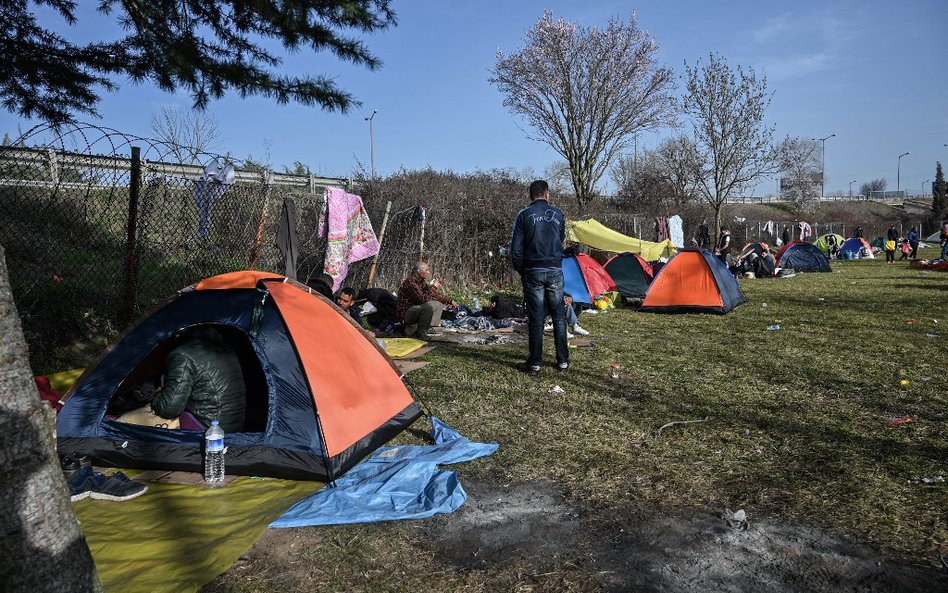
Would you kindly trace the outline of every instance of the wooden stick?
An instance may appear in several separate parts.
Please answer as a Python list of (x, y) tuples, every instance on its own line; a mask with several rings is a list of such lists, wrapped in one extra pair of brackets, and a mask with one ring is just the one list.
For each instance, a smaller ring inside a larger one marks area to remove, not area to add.
[(377, 264), (380, 254), (386, 228), (392, 203), (388, 200), (383, 219), (381, 230), (378, 236), (379, 250), (375, 255), (369, 270), (366, 288), (371, 288), (375, 277)]
[(706, 416), (705, 418), (697, 420), (675, 421), (669, 422), (662, 426), (658, 430), (658, 435), (660, 436), (662, 431), (665, 429), (675, 425), (702, 423), (707, 421), (712, 417)]

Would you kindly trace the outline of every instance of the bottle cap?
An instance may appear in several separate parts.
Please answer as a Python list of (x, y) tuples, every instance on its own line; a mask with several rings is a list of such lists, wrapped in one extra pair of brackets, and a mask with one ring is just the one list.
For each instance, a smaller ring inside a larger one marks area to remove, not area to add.
[(219, 421), (217, 420), (213, 420), (212, 419), (211, 426), (217, 426), (219, 425)]

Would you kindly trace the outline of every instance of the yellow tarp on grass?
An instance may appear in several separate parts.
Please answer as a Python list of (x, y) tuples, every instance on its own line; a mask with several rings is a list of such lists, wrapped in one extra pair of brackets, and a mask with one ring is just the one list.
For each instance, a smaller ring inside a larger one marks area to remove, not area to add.
[(403, 357), (427, 345), (425, 341), (412, 338), (384, 338), (386, 346), (385, 349), (389, 357), (394, 358)]
[(225, 571), (257, 541), (269, 524), (295, 503), (322, 487), (322, 483), (240, 477), (232, 484), (216, 489), (169, 483), (148, 483), (149, 489), (143, 496), (124, 502), (112, 502), (88, 498), (75, 503), (73, 507), (94, 559), (96, 567), (107, 593), (129, 593), (133, 592), (170, 593), (196, 591)]
[(566, 238), (571, 241), (588, 245), (597, 249), (619, 253), (630, 252), (638, 254), (647, 261), (655, 261), (662, 257), (668, 258), (677, 251), (672, 242), (668, 240), (658, 243), (646, 241), (622, 234), (605, 226), (593, 218), (583, 221), (567, 221)]

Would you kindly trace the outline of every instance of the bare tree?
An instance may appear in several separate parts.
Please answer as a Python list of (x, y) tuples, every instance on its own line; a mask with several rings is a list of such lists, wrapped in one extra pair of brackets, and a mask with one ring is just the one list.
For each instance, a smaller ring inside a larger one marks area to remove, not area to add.
[(498, 49), (496, 64), (489, 79), (505, 95), (504, 104), (513, 113), (522, 116), (534, 131), (536, 139), (549, 145), (567, 161), (572, 183), (581, 210), (596, 194), (596, 185), (615, 158), (638, 132), (655, 128), (673, 121), (675, 104), (672, 94), (673, 79), (671, 70), (657, 66), (658, 46), (652, 36), (639, 29), (634, 12), (628, 22), (612, 19), (604, 30), (582, 27), (561, 18), (555, 20), (549, 10), (526, 34), (525, 47), (507, 56)]
[(4, 556), (0, 571), (4, 591), (30, 591), (34, 593), (61, 591), (102, 591), (90, 553), (71, 508), (68, 491), (56, 454), (52, 432), (53, 416), (51, 411), (37, 396), (29, 365), (27, 347), (11, 290), (4, 251), (0, 246), (0, 332), (5, 337), (0, 343), (0, 358), (3, 362), (0, 376), (0, 464), (5, 474), (0, 481), (0, 527), (2, 531)]
[(715, 241), (720, 232), (722, 207), (733, 193), (747, 186), (760, 177), (774, 172), (775, 152), (772, 147), (773, 128), (764, 125), (764, 115), (770, 101), (765, 78), (758, 78), (752, 69), (739, 66), (732, 70), (725, 58), (711, 54), (706, 65), (697, 64), (694, 68), (685, 65), (687, 78), (687, 92), (684, 98), (684, 107), (691, 120), (698, 158), (695, 176), (698, 181), (699, 193), (715, 211)]
[(672, 191), (672, 198), (676, 207), (681, 207), (697, 198), (698, 192), (698, 179), (695, 174), (699, 157), (695, 143), (685, 135), (679, 135), (665, 140), (658, 147), (655, 152), (656, 157), (661, 165), (666, 180)]
[(861, 195), (868, 198), (875, 192), (884, 192), (887, 186), (887, 182), (885, 178), (878, 178), (861, 184), (859, 190)]
[(780, 186), (781, 196), (792, 203), (798, 208), (805, 210), (813, 206), (818, 197), (821, 184), (822, 171), (820, 145), (817, 140), (796, 137), (794, 138), (786, 137), (779, 147), (779, 167), (783, 175)]
[(202, 156), (221, 148), (223, 139), (217, 119), (209, 113), (191, 108), (177, 108), (166, 106), (152, 116), (150, 127), (156, 138), (168, 146), (178, 162), (193, 165), (202, 164)]

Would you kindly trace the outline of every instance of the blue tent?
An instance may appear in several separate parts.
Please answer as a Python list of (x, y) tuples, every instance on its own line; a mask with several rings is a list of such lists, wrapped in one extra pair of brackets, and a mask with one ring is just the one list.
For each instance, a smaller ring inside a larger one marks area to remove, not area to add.
[(592, 303), (592, 298), (587, 287), (578, 262), (576, 257), (567, 257), (562, 260), (562, 266), (564, 278), (564, 292), (569, 293), (573, 298), (575, 302), (590, 304)]
[(865, 239), (857, 237), (852, 237), (844, 242), (840, 247), (838, 259), (874, 259), (871, 246)]
[(778, 266), (784, 268), (790, 268), (798, 272), (831, 272), (832, 270), (828, 259), (819, 248), (812, 244), (803, 242), (797, 242), (790, 245), (782, 255)]

